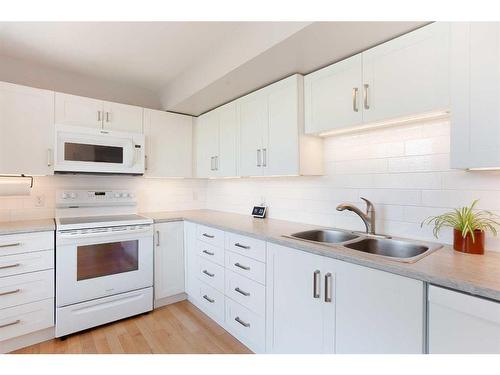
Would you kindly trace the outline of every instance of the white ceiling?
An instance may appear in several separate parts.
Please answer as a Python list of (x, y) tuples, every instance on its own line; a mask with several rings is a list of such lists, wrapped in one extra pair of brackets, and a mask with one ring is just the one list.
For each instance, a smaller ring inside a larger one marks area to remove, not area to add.
[(161, 97), (164, 109), (197, 115), (262, 86), (296, 72), (307, 73), (421, 26), (424, 22), (180, 22), (0, 22), (0, 55), (46, 66), (64, 71), (104, 80), (117, 82), (154, 91)]

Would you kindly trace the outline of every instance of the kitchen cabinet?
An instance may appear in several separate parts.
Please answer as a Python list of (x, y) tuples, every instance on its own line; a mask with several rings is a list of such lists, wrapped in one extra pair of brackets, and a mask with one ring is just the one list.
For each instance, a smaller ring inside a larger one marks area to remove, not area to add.
[(2, 82), (0, 82), (0, 174), (53, 175), (54, 114), (54, 92)]
[(361, 114), (363, 110), (361, 106), (363, 85), (362, 82), (362, 58), (360, 53), (351, 57), (307, 75), (304, 77), (305, 93), (305, 129), (306, 133), (318, 133), (361, 124), (363, 119)]
[(323, 173), (322, 164), (322, 140), (314, 137), (304, 135), (303, 89), (303, 77), (297, 74), (254, 92), (237, 100), (238, 110), (238, 119), (240, 130), (240, 146), (239, 175), (244, 176), (310, 175), (319, 175)]
[(144, 109), (144, 131), (146, 139), (146, 164), (145, 177), (192, 177), (192, 149), (193, 117), (185, 115), (176, 114), (158, 110)]
[(429, 354), (500, 354), (500, 303), (431, 285), (428, 292)]
[(104, 101), (96, 99), (78, 96), (62, 93), (56, 93), (55, 106), (55, 120), (57, 124), (88, 127), (107, 130), (142, 133), (143, 131), (143, 109), (140, 107)]
[(305, 97), (306, 133), (314, 134), (381, 122), (425, 114), (442, 113), (450, 108), (450, 66), (450, 23), (436, 22), (374, 47), (359, 54), (312, 73), (305, 77)]
[(174, 222), (159, 223), (155, 224), (155, 278), (154, 284), (155, 306), (160, 299), (177, 295), (185, 291), (185, 277), (184, 272), (185, 268), (184, 257), (184, 230), (182, 221)]
[(237, 142), (238, 128), (236, 112), (236, 104), (232, 102), (200, 116), (197, 120), (196, 127), (195, 141), (196, 161), (196, 176), (201, 178), (216, 177), (231, 177), (237, 175)]
[(496, 22), (474, 22), (468, 23), (458, 22), (452, 24), (451, 31), (451, 167), (460, 169), (477, 168), (500, 168), (500, 72), (498, 68), (500, 61), (500, 24)]

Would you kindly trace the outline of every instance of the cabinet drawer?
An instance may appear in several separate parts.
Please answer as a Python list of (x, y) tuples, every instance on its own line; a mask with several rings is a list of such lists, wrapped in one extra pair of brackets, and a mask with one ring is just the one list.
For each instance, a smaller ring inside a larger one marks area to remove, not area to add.
[(208, 284), (216, 289), (221, 292), (225, 291), (224, 290), (224, 274), (225, 272), (223, 267), (215, 263), (205, 260), (199, 256), (197, 259), (198, 264), (197, 271), (197, 277), (202, 281)]
[(54, 234), (53, 230), (48, 232), (42, 232), (18, 234), (6, 235), (0, 236), (0, 257), (15, 254), (25, 253), (43, 250), (54, 250)]
[(224, 246), (224, 231), (201, 225), (197, 225), (197, 237), (198, 239), (214, 246), (217, 246), (223, 248)]
[(266, 253), (266, 242), (264, 241), (245, 236), (240, 235), (226, 232), (226, 249), (257, 260), (265, 263)]
[(7, 308), (50, 298), (54, 298), (54, 270), (47, 270), (45, 271), (36, 272), (1, 278), (0, 279), (0, 309)]
[(226, 300), (226, 326), (229, 331), (253, 351), (261, 353), (265, 351), (265, 322), (264, 318), (259, 316), (253, 312), (228, 298)]
[(226, 271), (225, 284), (225, 290), (226, 296), (231, 298), (261, 316), (265, 316), (265, 286), (262, 285), (254, 281), (228, 270)]
[(260, 262), (255, 260), (230, 251), (226, 251), (225, 264), (226, 268), (239, 274), (249, 278), (262, 284), (265, 284), (265, 263)]
[(47, 251), (43, 251), (20, 254), (17, 254), (5, 256), (0, 256), (0, 277), (9, 276), (31, 272), (45, 270), (54, 268), (54, 250), (49, 250)]
[(0, 341), (23, 335), (28, 333), (33, 332), (50, 327), (54, 325), (54, 299), (49, 299), (0, 310)]
[(201, 257), (224, 266), (224, 249), (221, 247), (214, 246), (201, 241), (197, 241), (197, 254)]
[(225, 299), (224, 294), (218, 291), (204, 282), (198, 280), (197, 291), (196, 297), (199, 304), (198, 307), (205, 313), (220, 324), (223, 324), (224, 320), (224, 308), (225, 304), (224, 301)]

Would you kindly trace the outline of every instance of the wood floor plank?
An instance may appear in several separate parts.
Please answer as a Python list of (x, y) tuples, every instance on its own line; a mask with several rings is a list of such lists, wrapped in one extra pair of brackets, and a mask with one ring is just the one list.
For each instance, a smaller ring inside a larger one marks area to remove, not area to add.
[(141, 315), (102, 326), (69, 336), (66, 340), (54, 339), (15, 351), (14, 354), (35, 354), (39, 353), (48, 354), (89, 354), (93, 353), (104, 354), (144, 354), (148, 353), (169, 354), (200, 354), (211, 353), (222, 354), (226, 353), (245, 354), (252, 352), (206, 315), (188, 301), (182, 301), (155, 310), (146, 315)]

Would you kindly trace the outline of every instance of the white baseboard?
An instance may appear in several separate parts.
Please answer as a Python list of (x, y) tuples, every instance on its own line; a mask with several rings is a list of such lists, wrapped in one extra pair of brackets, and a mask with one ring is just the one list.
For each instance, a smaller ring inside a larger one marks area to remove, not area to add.
[(160, 299), (154, 301), (154, 309), (164, 306), (185, 300), (187, 299), (187, 294), (185, 293), (179, 293), (179, 294), (167, 297)]
[(21, 336), (13, 338), (0, 342), (0, 353), (7, 353), (29, 346), (37, 344), (41, 342), (49, 340), (55, 338), (55, 327), (50, 327), (45, 329), (31, 333)]

